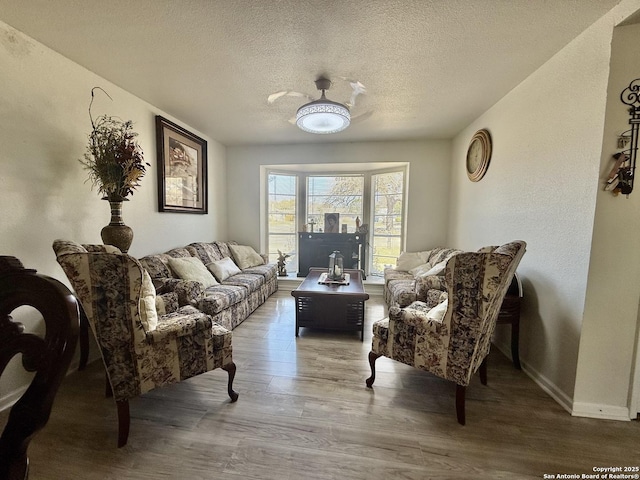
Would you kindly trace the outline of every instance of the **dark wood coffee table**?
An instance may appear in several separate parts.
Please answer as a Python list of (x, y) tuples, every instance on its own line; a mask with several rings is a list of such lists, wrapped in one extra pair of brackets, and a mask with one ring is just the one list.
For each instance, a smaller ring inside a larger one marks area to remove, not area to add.
[(318, 283), (321, 274), (327, 272), (327, 268), (311, 268), (308, 275), (298, 288), (290, 293), (295, 297), (296, 307), (296, 324), (295, 335), (298, 336), (300, 327), (335, 330), (360, 331), (361, 341), (363, 341), (364, 327), (364, 305), (369, 296), (364, 290), (362, 282), (362, 272), (358, 270), (345, 270), (350, 276), (349, 285), (327, 285)]

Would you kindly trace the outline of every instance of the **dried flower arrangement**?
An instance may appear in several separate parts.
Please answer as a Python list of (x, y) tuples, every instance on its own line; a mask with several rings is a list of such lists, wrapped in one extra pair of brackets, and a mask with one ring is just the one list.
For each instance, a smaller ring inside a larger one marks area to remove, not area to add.
[(110, 98), (111, 98), (101, 87), (94, 87), (91, 91), (91, 102), (89, 108), (89, 113), (92, 129), (84, 158), (79, 160), (89, 172), (89, 179), (107, 201), (122, 201), (137, 188), (149, 164), (144, 162), (142, 149), (135, 140), (138, 135), (133, 129), (132, 121), (122, 121), (115, 117), (103, 115), (94, 120), (91, 113), (95, 90), (100, 89)]

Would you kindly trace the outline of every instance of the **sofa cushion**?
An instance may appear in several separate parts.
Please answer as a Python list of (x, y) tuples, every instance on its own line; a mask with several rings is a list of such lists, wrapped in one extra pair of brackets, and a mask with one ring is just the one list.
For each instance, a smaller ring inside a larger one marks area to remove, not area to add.
[(232, 257), (232, 254), (230, 248), (229, 250), (229, 245), (233, 244), (237, 244), (237, 242), (233, 241), (228, 242), (214, 241), (213, 243), (218, 249), (222, 258), (227, 257)]
[(199, 258), (190, 256), (185, 258), (170, 258), (168, 262), (171, 269), (180, 278), (184, 280), (195, 281), (199, 282), (206, 288), (217, 284), (218, 283), (212, 274), (205, 266)]
[(262, 265), (255, 266), (243, 270), (243, 273), (248, 273), (261, 275), (266, 279), (264, 280), (269, 280), (273, 278), (277, 275), (277, 264), (264, 264)]
[(164, 254), (157, 254), (143, 257), (139, 260), (142, 265), (149, 274), (153, 280), (162, 279), (174, 278), (173, 274), (167, 264), (169, 256)]
[(386, 288), (388, 289), (391, 301), (401, 307), (406, 307), (417, 299), (416, 290), (416, 285), (415, 281), (412, 277), (408, 279), (400, 279), (392, 280), (388, 283)]
[(393, 280), (413, 280), (414, 278), (412, 274), (408, 273), (408, 271), (401, 271), (394, 268), (387, 267), (384, 271), (384, 277), (386, 285)]
[(151, 278), (148, 272), (145, 269), (143, 272), (139, 304), (140, 320), (146, 333), (156, 329), (158, 322), (158, 317), (156, 307), (156, 291)]
[(242, 301), (247, 299), (249, 294), (248, 289), (243, 286), (228, 284), (221, 284), (207, 288), (199, 299), (197, 307), (200, 310), (210, 315), (214, 315)]
[(229, 248), (238, 267), (242, 270), (252, 267), (264, 264), (264, 260), (251, 246), (241, 245), (229, 245)]
[(260, 289), (261, 286), (265, 284), (265, 277), (261, 275), (257, 274), (250, 274), (243, 272), (238, 274), (232, 275), (222, 282), (225, 285), (236, 285), (246, 287), (249, 293), (250, 293)]
[(220, 282), (222, 282), (231, 276), (242, 272), (229, 256), (224, 258), (210, 263), (205, 266), (216, 278)]
[(448, 299), (445, 299), (444, 301), (438, 304), (427, 312), (427, 317), (432, 320), (439, 322), (442, 322), (445, 314), (448, 308)]
[(446, 266), (447, 260), (438, 263), (433, 266), (428, 270), (414, 275), (417, 277), (438, 276), (444, 275), (444, 273)]
[(431, 251), (424, 251), (420, 252), (402, 252), (398, 258), (396, 264), (396, 269), (403, 271), (408, 271), (416, 267), (425, 263), (429, 260), (429, 256)]
[(462, 250), (447, 248), (438, 247), (433, 249), (430, 254), (428, 260), (434, 267), (438, 263), (443, 262), (441, 261), (446, 261), (453, 256), (459, 253), (464, 252)]

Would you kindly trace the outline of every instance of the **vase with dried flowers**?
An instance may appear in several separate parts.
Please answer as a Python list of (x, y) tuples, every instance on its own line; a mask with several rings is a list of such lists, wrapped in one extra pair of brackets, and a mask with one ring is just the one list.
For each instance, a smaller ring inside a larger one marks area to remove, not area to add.
[(101, 90), (111, 99), (107, 93), (99, 87), (94, 87), (91, 91), (91, 101), (89, 107), (89, 114), (92, 127), (86, 152), (80, 161), (88, 172), (93, 187), (97, 187), (98, 193), (103, 195), (103, 199), (109, 201), (111, 210), (111, 222), (101, 230), (101, 236), (104, 243), (118, 247), (123, 252), (127, 252), (133, 240), (133, 230), (124, 224), (122, 217), (122, 205), (139, 185), (149, 163), (144, 163), (143, 152), (136, 140), (137, 133), (133, 131), (133, 125), (131, 121), (123, 121), (115, 117), (104, 115), (100, 116), (94, 120), (91, 111), (95, 89)]

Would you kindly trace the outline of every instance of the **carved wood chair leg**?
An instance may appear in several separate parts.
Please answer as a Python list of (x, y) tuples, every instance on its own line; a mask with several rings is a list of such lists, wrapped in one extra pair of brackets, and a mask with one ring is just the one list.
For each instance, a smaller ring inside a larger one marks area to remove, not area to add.
[(371, 371), (371, 375), (366, 381), (366, 383), (367, 387), (371, 388), (375, 380), (375, 361), (382, 355), (372, 352), (374, 351), (370, 351), (368, 357)]
[(126, 445), (128, 438), (130, 426), (130, 416), (129, 403), (127, 399), (123, 401), (116, 401), (117, 408), (118, 422), (118, 449)]
[(236, 402), (239, 396), (233, 389), (232, 386), (236, 371), (236, 366), (234, 362), (232, 362), (222, 367), (224, 370), (228, 372), (228, 394), (231, 399), (231, 402)]
[(487, 385), (487, 357), (485, 357), (480, 366), (479, 369), (481, 383), (484, 385)]
[(465, 426), (465, 400), (466, 386), (456, 385), (456, 410), (458, 423)]

